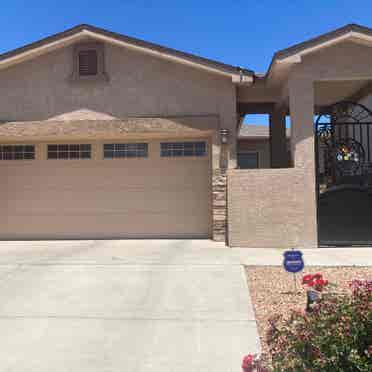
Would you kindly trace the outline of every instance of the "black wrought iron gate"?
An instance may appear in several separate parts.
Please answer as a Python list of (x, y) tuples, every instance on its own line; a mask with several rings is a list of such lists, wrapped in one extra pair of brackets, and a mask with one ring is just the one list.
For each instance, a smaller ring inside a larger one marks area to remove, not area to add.
[(372, 112), (363, 105), (350, 102), (343, 101), (329, 107), (317, 117), (315, 124), (316, 142), (315, 150), (316, 154), (316, 177), (318, 208), (318, 232), (320, 245), (372, 245)]

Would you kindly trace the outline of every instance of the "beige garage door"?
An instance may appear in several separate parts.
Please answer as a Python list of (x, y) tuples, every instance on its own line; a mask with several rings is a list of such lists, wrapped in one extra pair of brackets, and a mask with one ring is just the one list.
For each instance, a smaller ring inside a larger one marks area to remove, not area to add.
[[(154, 237), (177, 238), (189, 237), (200, 238), (209, 237), (211, 232), (211, 207), (209, 154), (202, 157), (160, 157), (160, 142), (149, 143), (148, 158), (136, 158), (104, 159), (95, 154), (94, 159), (78, 160), (12, 160), (0, 161), (1, 195), (0, 239), (9, 239), (128, 238)], [(93, 144), (92, 148), (96, 149), (103, 144)]]

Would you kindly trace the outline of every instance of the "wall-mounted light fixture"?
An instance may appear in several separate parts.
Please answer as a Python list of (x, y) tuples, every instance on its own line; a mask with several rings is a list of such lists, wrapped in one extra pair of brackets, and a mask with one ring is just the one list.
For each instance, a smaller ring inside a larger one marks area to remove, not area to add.
[(220, 139), (222, 144), (227, 144), (228, 142), (229, 130), (224, 128), (222, 129), (220, 129)]

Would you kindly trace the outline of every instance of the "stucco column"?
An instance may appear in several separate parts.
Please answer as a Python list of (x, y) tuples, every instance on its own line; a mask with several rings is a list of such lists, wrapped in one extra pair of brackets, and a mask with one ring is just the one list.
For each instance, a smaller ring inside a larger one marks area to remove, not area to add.
[(302, 182), (296, 186), (297, 196), (301, 202), (302, 211), (301, 216), (302, 221), (299, 225), (301, 229), (298, 235), (298, 246), (304, 248), (313, 248), (318, 246), (317, 231), (316, 201), (315, 166), (314, 129), (314, 96), (313, 81), (299, 78), (291, 78), (289, 82), (289, 97), (291, 121), (291, 141), (293, 158), (295, 171), (300, 173)]
[(270, 116), (270, 142), (271, 164), (271, 168), (283, 168), (288, 167), (287, 139), (286, 138), (286, 118), (284, 109), (276, 107)]

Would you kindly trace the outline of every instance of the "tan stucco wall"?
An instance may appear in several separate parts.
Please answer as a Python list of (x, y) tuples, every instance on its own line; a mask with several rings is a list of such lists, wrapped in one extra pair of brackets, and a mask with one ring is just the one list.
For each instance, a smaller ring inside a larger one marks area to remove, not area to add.
[[(105, 44), (105, 57), (106, 71), (109, 76), (109, 82), (92, 82), (74, 83), (70, 80), (73, 63), (73, 46), (69, 46), (9, 68), (0, 72), (0, 120), (11, 121), (19, 121), (42, 120), (56, 118), (60, 120), (124, 118), (130, 116), (156, 116), (218, 115), (219, 119), (218, 127), (230, 129), (231, 136), (230, 157), (230, 166), (235, 167), (236, 95), (236, 90), (231, 78), (159, 58), (121, 47)], [(216, 139), (214, 146), (217, 153), (219, 144)]]
[(303, 189), (303, 171), (292, 168), (286, 169), (228, 170), (228, 230), (229, 244), (233, 247), (260, 248), (274, 248), (309, 247), (309, 243), (306, 237), (312, 233), (312, 226), (306, 223), (306, 200), (302, 197)]

